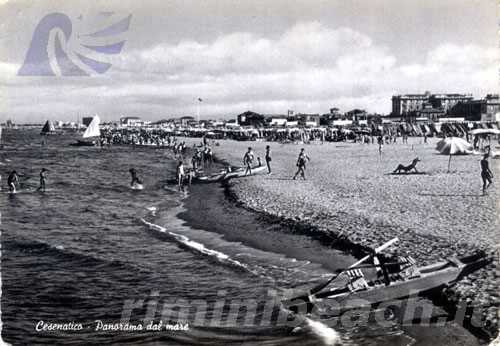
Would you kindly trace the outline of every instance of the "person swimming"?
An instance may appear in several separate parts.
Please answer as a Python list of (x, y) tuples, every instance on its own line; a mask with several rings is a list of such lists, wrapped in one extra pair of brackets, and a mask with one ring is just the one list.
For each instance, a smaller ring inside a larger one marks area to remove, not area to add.
[(492, 173), (489, 167), (489, 164), (488, 159), (489, 153), (485, 154), (484, 154), (483, 158), (480, 162), (481, 168), (481, 176), (483, 183), (483, 194), (486, 194), (486, 190), (492, 183), (493, 174)]
[(137, 176), (137, 170), (136, 172), (135, 168), (130, 168), (129, 171), (131, 175), (131, 184), (129, 185), (133, 186), (137, 184), (142, 184), (142, 182)]
[(19, 176), (15, 170), (13, 170), (9, 175), (7, 181), (9, 189), (9, 192), (14, 193), (16, 193), (16, 185), (20, 184), (19, 183)]
[(39, 176), (40, 174), (40, 185), (37, 191), (40, 191), (45, 192), (46, 182), (46, 173), (48, 170), (44, 168), (43, 167), (40, 171)]

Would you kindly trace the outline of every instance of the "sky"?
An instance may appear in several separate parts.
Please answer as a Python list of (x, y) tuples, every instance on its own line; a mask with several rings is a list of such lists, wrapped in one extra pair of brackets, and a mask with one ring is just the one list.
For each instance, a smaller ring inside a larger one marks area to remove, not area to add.
[[(288, 110), (305, 113), (326, 113), (334, 106), (344, 112), (356, 108), (384, 114), (391, 112), (391, 96), (395, 94), (432, 92), (472, 93), (477, 99), (489, 93), (498, 93), (498, 37), (497, 6), (495, 0), (286, 0), (214, 0), (150, 1), (108, 0), (104, 1), (16, 0), (0, 0), (0, 122), (10, 119), (18, 123), (40, 123), (47, 119), (69, 121), (95, 114), (105, 120), (115, 120), (122, 116), (139, 116), (148, 121), (200, 113), (200, 118), (232, 118), (247, 110), (268, 114), (286, 114)], [(18, 75), (33, 44), (47, 57), (54, 76)], [(40, 21), (55, 12), (69, 19), (71, 35), (58, 24), (45, 31), (46, 45), (36, 33)], [(57, 42), (71, 61), (90, 75), (86, 76), (64, 76), (62, 63), (56, 59)], [(103, 74), (96, 73), (78, 59), (77, 55), (112, 64)], [(131, 16), (128, 30), (107, 35), (92, 35)], [(126, 41), (119, 53), (106, 54), (87, 47), (110, 45)]]

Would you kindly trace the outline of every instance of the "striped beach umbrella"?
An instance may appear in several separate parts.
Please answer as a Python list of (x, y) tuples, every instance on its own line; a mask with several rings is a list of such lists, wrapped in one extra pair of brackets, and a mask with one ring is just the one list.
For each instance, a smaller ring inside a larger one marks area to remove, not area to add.
[(464, 155), (472, 153), (473, 148), (471, 144), (465, 140), (461, 138), (455, 137), (450, 137), (439, 141), (436, 146), (436, 150), (437, 150), (443, 155), (449, 155), (448, 168), (448, 172), (450, 169), (451, 159), (452, 155)]

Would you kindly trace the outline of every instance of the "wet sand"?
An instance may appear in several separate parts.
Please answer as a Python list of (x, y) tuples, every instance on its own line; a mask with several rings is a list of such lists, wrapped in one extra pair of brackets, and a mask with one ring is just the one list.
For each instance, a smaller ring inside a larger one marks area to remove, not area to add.
[[(491, 168), (496, 176), (487, 196), (482, 196), (479, 161), (482, 157), (474, 155), (451, 157), (451, 172), (447, 171), (449, 157), (440, 155), (434, 150), (436, 139), (429, 139), (429, 143), (423, 144), (421, 138), (410, 138), (408, 144), (397, 143), (384, 146), (382, 156), (378, 152), (378, 146), (355, 143), (318, 143), (303, 145), (255, 142), (219, 141), (220, 145), (214, 147), (215, 156), (235, 166), (240, 166), (247, 146), (253, 147), (255, 155), (264, 159), (266, 144), (271, 146), (272, 165), (273, 173), (231, 180), (229, 186), (231, 193), (246, 207), (258, 212), (307, 225), (316, 231), (347, 239), (351, 242), (363, 246), (374, 247), (396, 236), (401, 240), (399, 248), (409, 253), (422, 264), (431, 263), (450, 256), (459, 256), (469, 254), (479, 249), (490, 252), (494, 250), (499, 238), (498, 228), (497, 195), (495, 188), (499, 183), (499, 160), (490, 159)], [(487, 321), (485, 329), (494, 337), (497, 332), (497, 307), (500, 301), (497, 290), (498, 266), (496, 262), (462, 280), (447, 295), (450, 302), (466, 301), (483, 307), (483, 314)], [(297, 156), (303, 146), (311, 159), (307, 166), (306, 173), (307, 180), (292, 180)], [(399, 163), (407, 165), (417, 156), (421, 159), (416, 169), (427, 174), (389, 175)], [(200, 139), (186, 139), (189, 145), (200, 143)]]

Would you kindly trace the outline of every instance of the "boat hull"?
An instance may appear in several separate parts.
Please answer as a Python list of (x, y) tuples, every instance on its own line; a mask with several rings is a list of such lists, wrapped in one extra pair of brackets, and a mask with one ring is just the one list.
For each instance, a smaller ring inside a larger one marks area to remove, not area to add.
[(258, 166), (251, 169), (251, 174), (249, 174), (245, 175), (246, 170), (245, 168), (241, 168), (236, 171), (227, 174), (224, 178), (225, 179), (236, 178), (238, 177), (251, 176), (264, 173), (266, 171), (266, 167), (264, 166)]
[(83, 141), (79, 140), (75, 143), (69, 144), (72, 146), (79, 147), (83, 146), (85, 147), (89, 147), (96, 146), (96, 144), (95, 142)]
[(377, 305), (383, 302), (388, 302), (397, 300), (412, 296), (424, 294), (443, 288), (454, 283), (464, 276), (478, 269), (491, 262), (491, 259), (483, 256), (468, 256), (470, 257), (459, 259), (451, 259), (446, 262), (441, 262), (431, 265), (419, 268), (420, 276), (413, 278), (402, 280), (391, 281), (389, 285), (382, 284), (371, 286), (366, 289), (352, 292), (346, 291), (342, 292), (337, 289), (333, 291), (327, 290), (321, 292), (312, 297), (306, 294), (282, 302), (286, 308), (295, 313), (311, 313), (319, 305), (327, 307), (327, 311), (328, 315), (335, 316), (349, 310)]
[(194, 177), (193, 179), (193, 183), (198, 183), (205, 184), (219, 182), (224, 178), (226, 174), (225, 173), (223, 174), (219, 174), (210, 176), (206, 176)]

